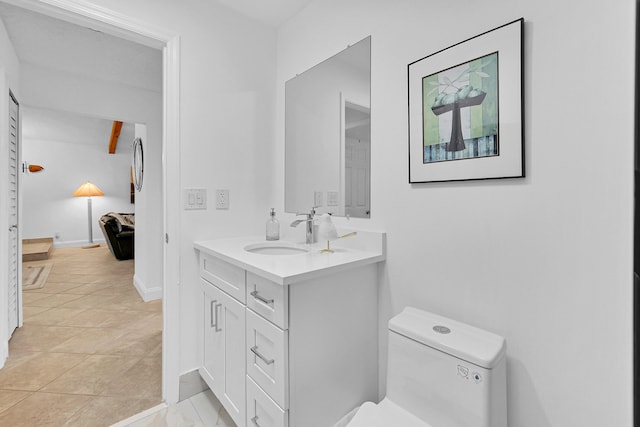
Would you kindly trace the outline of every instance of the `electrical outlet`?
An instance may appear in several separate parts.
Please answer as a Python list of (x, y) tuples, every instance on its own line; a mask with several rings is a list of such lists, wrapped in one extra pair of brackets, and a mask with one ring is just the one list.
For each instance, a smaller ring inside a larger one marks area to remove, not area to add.
[(220, 189), (216, 190), (216, 209), (229, 209), (229, 190), (223, 189)]
[(314, 194), (314, 205), (315, 207), (319, 207), (323, 206), (323, 192), (321, 191), (315, 191)]
[(56, 240), (60, 240), (61, 236), (61, 233), (58, 231), (57, 230), (54, 234), (55, 241)]
[(327, 205), (330, 206), (338, 206), (338, 192), (336, 191), (328, 191), (327, 194)]

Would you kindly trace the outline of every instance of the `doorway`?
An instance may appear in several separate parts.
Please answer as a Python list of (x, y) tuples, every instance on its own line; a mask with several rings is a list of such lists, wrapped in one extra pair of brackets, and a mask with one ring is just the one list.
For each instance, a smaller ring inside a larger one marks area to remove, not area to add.
[(106, 10), (88, 5), (79, 6), (76, 2), (69, 0), (61, 0), (54, 6), (22, 0), (16, 0), (11, 3), (48, 16), (85, 26), (163, 51), (163, 94), (162, 155), (167, 161), (161, 166), (162, 186), (162, 213), (155, 213), (161, 224), (163, 238), (162, 261), (162, 281), (164, 327), (163, 332), (163, 399), (169, 403), (176, 402), (178, 398), (179, 369), (178, 346), (170, 344), (178, 342), (179, 296), (177, 285), (179, 281), (178, 267), (179, 253), (178, 217), (179, 195), (179, 163), (173, 159), (179, 159), (178, 109), (179, 91), (179, 39), (177, 35), (160, 31), (156, 28), (147, 26), (120, 14), (112, 14)]

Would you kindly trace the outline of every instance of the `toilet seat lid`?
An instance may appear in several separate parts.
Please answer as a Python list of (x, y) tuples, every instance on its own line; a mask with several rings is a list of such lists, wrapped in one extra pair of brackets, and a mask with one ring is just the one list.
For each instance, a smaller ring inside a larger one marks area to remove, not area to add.
[(421, 420), (414, 415), (392, 402), (387, 397), (377, 405), (372, 402), (365, 402), (358, 410), (350, 422), (347, 427), (387, 427), (391, 426), (414, 427), (432, 427), (431, 425)]

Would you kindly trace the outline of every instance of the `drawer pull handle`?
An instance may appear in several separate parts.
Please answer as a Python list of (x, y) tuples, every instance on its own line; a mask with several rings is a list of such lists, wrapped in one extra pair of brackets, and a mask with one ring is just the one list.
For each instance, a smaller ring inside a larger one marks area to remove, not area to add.
[(257, 421), (259, 417), (258, 416), (254, 416), (251, 420), (255, 426), (260, 427), (260, 426)]
[(254, 299), (258, 300), (264, 303), (264, 304), (271, 305), (274, 303), (274, 299), (267, 299), (260, 295), (257, 290), (250, 292), (250, 295), (254, 297)]
[(272, 305), (273, 303), (273, 298), (271, 299), (267, 299), (258, 293), (258, 291), (253, 291), (250, 295), (259, 301), (264, 303), (268, 305)]
[(253, 353), (265, 363), (268, 365), (270, 365), (274, 363), (274, 359), (266, 359), (262, 354), (258, 352), (258, 346), (254, 346), (249, 349), (253, 352)]
[(215, 322), (214, 324), (214, 306), (217, 301), (215, 300), (211, 300), (210, 303), (210, 325), (211, 327), (215, 327), (217, 330), (217, 313), (216, 311)]
[(218, 309), (219, 308), (223, 305), (220, 303), (221, 304), (216, 304), (214, 309), (215, 315), (215, 332), (218, 332), (223, 331), (221, 330), (223, 329), (219, 328)]

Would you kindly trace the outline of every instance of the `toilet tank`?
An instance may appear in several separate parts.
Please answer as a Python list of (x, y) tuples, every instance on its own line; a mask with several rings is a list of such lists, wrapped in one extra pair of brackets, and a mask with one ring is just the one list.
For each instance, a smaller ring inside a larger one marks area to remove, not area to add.
[(389, 337), (387, 383), (387, 398), (424, 421), (435, 427), (507, 427), (506, 388), (506, 346), (504, 337), (437, 315), (413, 308), (409, 307), (389, 321)]

